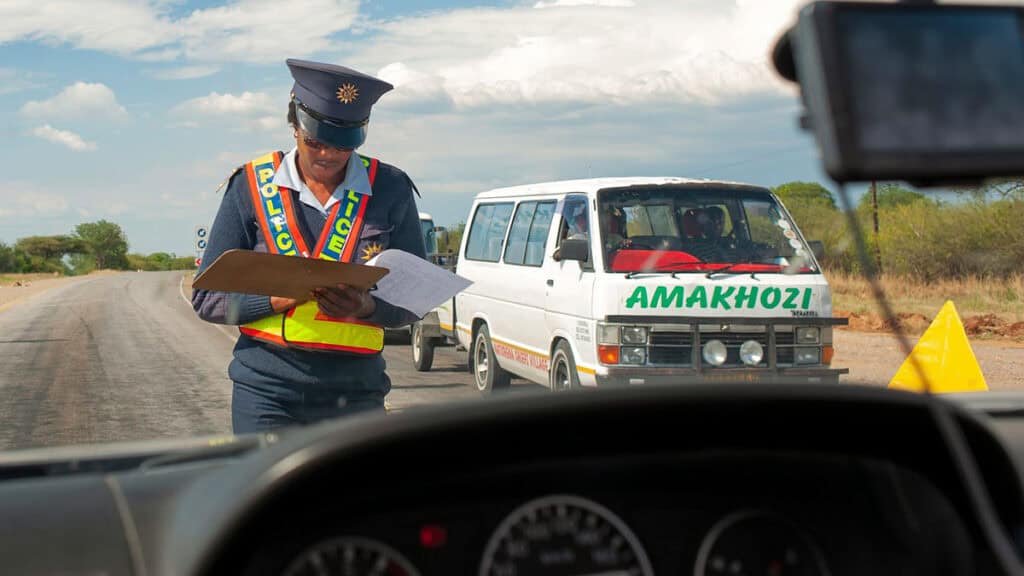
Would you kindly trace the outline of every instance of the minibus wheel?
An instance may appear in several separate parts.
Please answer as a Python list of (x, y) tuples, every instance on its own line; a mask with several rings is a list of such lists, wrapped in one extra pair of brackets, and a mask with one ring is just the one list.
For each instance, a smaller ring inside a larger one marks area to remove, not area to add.
[(414, 368), (418, 371), (423, 372), (431, 370), (434, 355), (434, 343), (432, 339), (425, 336), (420, 321), (411, 325), (411, 348)]
[(580, 383), (570, 345), (564, 340), (560, 340), (556, 346), (552, 357), (549, 375), (549, 386), (553, 392), (557, 392), (566, 391), (580, 388)]
[(487, 325), (482, 323), (474, 340), (473, 355), (474, 380), (479, 392), (487, 394), (499, 389), (506, 388), (510, 385), (511, 378), (510, 374), (501, 368), (498, 364)]

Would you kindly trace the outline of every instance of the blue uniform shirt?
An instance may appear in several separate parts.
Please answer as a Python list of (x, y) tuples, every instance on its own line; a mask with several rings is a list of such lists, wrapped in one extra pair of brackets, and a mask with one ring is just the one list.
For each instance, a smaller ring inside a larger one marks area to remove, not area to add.
[[(233, 381), (255, 386), (280, 386), (289, 393), (300, 395), (310, 389), (329, 389), (355, 393), (386, 394), (390, 389), (390, 383), (384, 372), (386, 366), (381, 354), (367, 356), (334, 352), (320, 352), (289, 349), (261, 342), (240, 333), (228, 373)], [(414, 196), (414, 185), (407, 175), (396, 167), (380, 161), (358, 240), (354, 259), (361, 262), (386, 249), (401, 249), (425, 259), (426, 253)], [(200, 272), (227, 250), (244, 249), (268, 252), (264, 236), (259, 229), (244, 170), (238, 170), (230, 179), (210, 233)], [(199, 316), (206, 321), (223, 324), (244, 324), (273, 314), (269, 297), (200, 290), (193, 290), (192, 304)], [(289, 188), (299, 229), (308, 246), (315, 246), (326, 220), (326, 210), (313, 198), (313, 205), (303, 200), (301, 191)], [(401, 327), (417, 320), (412, 313), (376, 298), (376, 310), (366, 321), (386, 327)], [(288, 174), (294, 167), (294, 153), (290, 153), (291, 161), (283, 160), (274, 177), (274, 183), (295, 182), (298, 173)], [(355, 166), (366, 179), (365, 170), (354, 153), (354, 163), (350, 161), (342, 187), (359, 190), (358, 174), (352, 174)]]
[(362, 169), (360, 157), (356, 154), (352, 154), (347, 165), (345, 178), (333, 192), (326, 204), (321, 204), (307, 185), (301, 178), (296, 164), (297, 150), (294, 148), (283, 157), (279, 169), (275, 172), (272, 182), (276, 186), (298, 191), (301, 202), (318, 210), (326, 216), (333, 206), (344, 198), (348, 190), (352, 190), (358, 194), (372, 196), (372, 190), (366, 169)]

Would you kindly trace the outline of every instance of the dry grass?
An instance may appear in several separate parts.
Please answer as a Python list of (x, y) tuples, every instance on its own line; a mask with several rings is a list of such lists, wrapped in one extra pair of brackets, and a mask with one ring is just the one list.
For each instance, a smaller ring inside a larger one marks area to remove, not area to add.
[[(994, 314), (1007, 323), (1024, 322), (1024, 274), (1006, 279), (990, 279), (974, 277), (959, 279), (949, 279), (928, 283), (911, 280), (902, 277), (882, 276), (881, 285), (892, 308), (898, 314), (919, 314), (932, 319), (947, 300), (952, 300), (962, 318)], [(861, 314), (880, 314), (868, 282), (860, 276), (837, 272), (826, 272), (827, 277), (832, 289), (834, 309)]]
[(0, 274), (0, 286), (9, 286), (13, 285), (17, 282), (31, 282), (44, 279), (60, 277), (60, 274), (56, 273), (6, 273), (4, 274)]

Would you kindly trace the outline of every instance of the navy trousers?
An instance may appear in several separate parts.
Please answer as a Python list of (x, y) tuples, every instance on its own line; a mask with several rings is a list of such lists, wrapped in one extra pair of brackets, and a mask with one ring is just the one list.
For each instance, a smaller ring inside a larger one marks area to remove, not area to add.
[(310, 424), (324, 420), (359, 413), (375, 411), (384, 412), (384, 394), (377, 392), (354, 392), (325, 388), (298, 390), (291, 386), (281, 385), (256, 385), (234, 382), (232, 401), (232, 425), (235, 434), (262, 432), (285, 426)]

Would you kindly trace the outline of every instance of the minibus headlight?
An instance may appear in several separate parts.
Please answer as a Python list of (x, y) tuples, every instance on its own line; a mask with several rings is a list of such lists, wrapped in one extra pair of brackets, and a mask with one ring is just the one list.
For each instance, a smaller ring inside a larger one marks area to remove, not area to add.
[(646, 363), (646, 349), (641, 347), (622, 347), (620, 353), (620, 363), (625, 364), (640, 365)]
[(620, 333), (621, 337), (621, 342), (624, 344), (642, 345), (647, 343), (648, 332), (646, 327), (638, 326), (623, 326)]
[(796, 329), (796, 343), (801, 345), (814, 344), (818, 344), (820, 341), (820, 329), (817, 327), (802, 327)]

